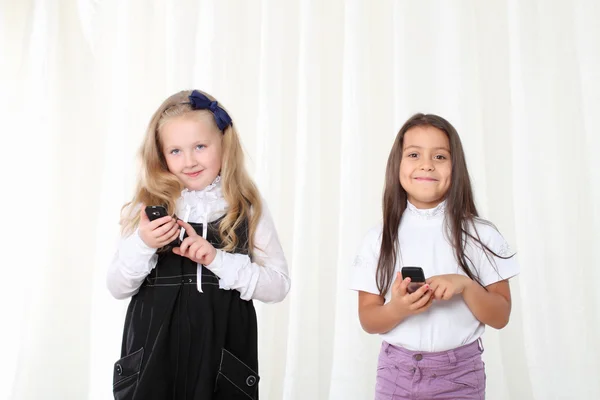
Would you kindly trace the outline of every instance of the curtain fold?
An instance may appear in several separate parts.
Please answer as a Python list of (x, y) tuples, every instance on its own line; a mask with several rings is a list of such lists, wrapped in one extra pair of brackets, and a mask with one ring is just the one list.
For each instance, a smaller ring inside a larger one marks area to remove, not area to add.
[(0, 115), (3, 143), (3, 288), (0, 293), (5, 361), (0, 374), (0, 399), (110, 399), (113, 362), (118, 358), (126, 302), (112, 299), (105, 287), (105, 272), (119, 238), (119, 209), (131, 197), (136, 178), (136, 153), (152, 113), (172, 92), (192, 88), (207, 90), (228, 108), (241, 135), (250, 170), (272, 212), (291, 268), (292, 290), (284, 303), (258, 306), (262, 399), (372, 399), (380, 338), (363, 333), (357, 318), (357, 294), (347, 289), (350, 266), (364, 233), (381, 219), (381, 200), (387, 156), (400, 125), (415, 112), (439, 113), (455, 125), (462, 139), (480, 213), (495, 223), (517, 252), (523, 271), (512, 283), (513, 309), (510, 325), (500, 332), (489, 328), (484, 338), (488, 399), (541, 399), (600, 398), (600, 310), (598, 243), (600, 239), (600, 135), (600, 5), (592, 0), (550, 2), (531, 0), (455, 1), (277, 0), (171, 0), (64, 0), (0, 1)]

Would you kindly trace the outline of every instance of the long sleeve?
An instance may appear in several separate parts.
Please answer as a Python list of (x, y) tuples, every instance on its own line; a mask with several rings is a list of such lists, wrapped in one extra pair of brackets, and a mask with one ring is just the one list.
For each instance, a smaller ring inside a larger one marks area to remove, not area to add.
[(220, 289), (237, 290), (241, 293), (241, 298), (245, 300), (255, 299), (267, 303), (274, 303), (282, 301), (290, 290), (290, 281), (287, 264), (272, 218), (266, 204), (263, 199), (263, 211), (256, 230), (254, 238), (253, 261), (248, 255), (238, 254), (233, 254), (218, 250), (215, 258), (211, 264), (205, 266), (220, 278)]
[(118, 299), (124, 299), (132, 296), (136, 293), (146, 277), (157, 264), (158, 257), (155, 249), (147, 246), (140, 237), (137, 230), (133, 234), (127, 237), (120, 239), (117, 251), (108, 270), (107, 277), (107, 286), (111, 294)]

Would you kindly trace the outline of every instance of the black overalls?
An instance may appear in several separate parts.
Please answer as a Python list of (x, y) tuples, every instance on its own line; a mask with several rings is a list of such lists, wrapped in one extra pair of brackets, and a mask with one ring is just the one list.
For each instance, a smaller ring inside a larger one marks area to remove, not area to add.
[[(202, 268), (202, 294), (197, 290), (197, 264), (187, 258), (173, 254), (170, 250), (158, 253), (158, 263), (129, 304), (126, 316), (121, 355), (114, 367), (113, 391), (116, 400), (215, 400), (258, 399), (258, 386), (257, 323), (255, 310), (252, 301), (241, 300), (238, 290), (220, 290), (218, 278), (206, 268)], [(217, 248), (222, 247), (217, 228), (220, 221), (209, 223), (206, 239)], [(234, 252), (248, 254), (247, 238), (249, 233), (246, 223), (236, 231), (242, 245)], [(202, 232), (202, 224), (191, 224), (197, 232)]]

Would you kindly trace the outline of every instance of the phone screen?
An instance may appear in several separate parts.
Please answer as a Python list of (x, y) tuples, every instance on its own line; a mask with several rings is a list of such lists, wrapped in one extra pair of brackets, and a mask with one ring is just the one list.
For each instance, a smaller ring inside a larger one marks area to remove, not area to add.
[(424, 273), (421, 267), (411, 266), (407, 266), (402, 268), (401, 272), (403, 280), (409, 277), (411, 281), (408, 286), (407, 291), (408, 293), (412, 293), (419, 289), (423, 285), (425, 284), (425, 278)]

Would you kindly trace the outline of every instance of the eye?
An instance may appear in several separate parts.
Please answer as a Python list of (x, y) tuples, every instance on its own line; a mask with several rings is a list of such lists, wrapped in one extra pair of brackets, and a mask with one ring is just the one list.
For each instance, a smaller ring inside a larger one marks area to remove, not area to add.
[(169, 153), (173, 155), (175, 155), (179, 154), (180, 150), (178, 149), (174, 149), (169, 152)]
[(448, 158), (445, 155), (439, 154), (434, 157), (437, 160), (445, 160)]
[(418, 156), (417, 153), (410, 153), (405, 156), (408, 158), (416, 158)]
[(205, 145), (201, 144), (196, 146), (196, 150), (201, 150), (206, 147)]

